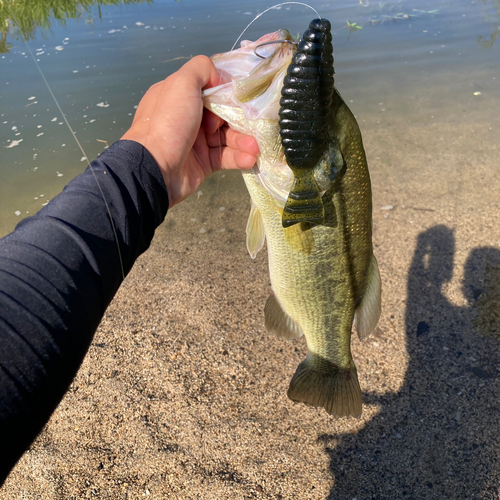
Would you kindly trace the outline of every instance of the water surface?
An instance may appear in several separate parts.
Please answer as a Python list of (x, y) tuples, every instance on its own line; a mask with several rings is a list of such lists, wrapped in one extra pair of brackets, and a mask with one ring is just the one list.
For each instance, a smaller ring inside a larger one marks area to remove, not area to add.
[[(100, 14), (67, 21), (64, 27), (54, 22), (51, 31), (39, 32), (27, 45), (10, 37), (11, 49), (0, 56), (0, 235), (10, 232), (21, 218), (34, 213), (59, 192), (66, 183), (86, 167), (85, 155), (91, 160), (107, 145), (118, 139), (130, 124), (136, 105), (150, 85), (174, 72), (192, 55), (227, 51), (253, 17), (270, 6), (269, 2), (232, 2), (228, 9), (226, 2), (181, 1), (164, 0), (148, 4), (101, 7)], [(314, 8), (332, 21), (337, 86), (359, 118), (362, 131), (396, 121), (406, 124), (420, 124), (482, 122), (481, 135), (492, 142), (498, 134), (498, 113), (495, 106), (499, 99), (498, 44), (493, 43), (499, 24), (498, 3), (459, 1), (415, 1), (372, 3), (347, 2), (337, 3), (313, 2)], [(265, 14), (245, 33), (245, 38), (253, 39), (284, 26), (294, 35), (303, 32), (314, 13), (305, 7), (289, 5)], [(63, 120), (30, 55), (31, 50), (86, 153), (82, 154)], [(380, 166), (395, 176), (406, 174), (404, 165), (393, 169), (386, 164)], [(22, 141), (12, 148), (13, 141)]]

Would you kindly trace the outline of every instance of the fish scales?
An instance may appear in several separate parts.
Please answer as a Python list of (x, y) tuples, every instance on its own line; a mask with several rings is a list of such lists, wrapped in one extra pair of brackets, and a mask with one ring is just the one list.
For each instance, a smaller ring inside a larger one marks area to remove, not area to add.
[[(288, 395), (294, 401), (325, 408), (329, 413), (340, 416), (359, 415), (362, 409), (361, 392), (350, 348), (350, 340), (354, 317), (360, 338), (365, 338), (376, 327), (380, 314), (380, 278), (372, 246), (372, 212), (370, 179), (360, 133), (356, 120), (336, 89), (333, 93), (328, 128), (328, 144), (314, 171), (325, 208), (325, 222), (321, 225), (311, 225), (305, 222), (284, 228), (281, 221), (286, 199), (293, 183), (293, 176), (286, 162), (276, 149), (279, 133), (277, 104), (287, 64), (293, 51), (288, 47), (279, 47), (267, 58), (274, 57), (274, 72), (265, 67), (270, 84), (254, 101), (242, 99), (241, 89), (248, 85), (244, 93), (255, 95), (255, 89), (250, 82), (258, 80), (260, 62), (256, 59), (253, 71), (239, 74), (237, 66), (230, 69), (222, 63), (224, 54), (213, 59), (238, 82), (239, 99), (230, 93), (232, 82), (206, 92), (204, 96), (205, 105), (240, 131), (254, 135), (259, 143), (261, 153), (255, 168), (242, 174), (252, 200), (252, 208), (247, 229), (247, 247), (253, 259), (267, 240), (272, 293), (265, 306), (265, 323), (268, 330), (289, 339), (305, 336), (308, 347), (307, 357), (299, 366), (290, 383)], [(282, 31), (262, 38), (253, 44), (246, 42), (246, 55), (252, 60), (250, 50), (270, 39), (281, 39), (285, 36)]]

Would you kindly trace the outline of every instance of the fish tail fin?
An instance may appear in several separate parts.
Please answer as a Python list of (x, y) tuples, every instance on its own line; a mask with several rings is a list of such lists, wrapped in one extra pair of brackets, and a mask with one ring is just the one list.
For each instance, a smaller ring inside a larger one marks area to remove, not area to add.
[[(362, 396), (355, 365), (352, 360), (350, 367), (343, 368), (309, 353), (307, 358), (300, 364), (290, 383), (287, 396), (295, 402), (301, 402), (311, 406), (322, 407), (330, 414), (334, 414), (339, 417), (350, 416), (360, 417), (362, 410)], [(311, 362), (315, 357), (320, 363)]]
[(290, 192), (283, 211), (282, 220), (282, 224), (285, 228), (297, 223), (304, 222), (308, 222), (314, 224), (323, 224), (325, 220), (325, 213), (322, 199), (320, 195), (319, 190), (311, 170), (301, 170), (299, 175), (296, 176), (292, 189)]

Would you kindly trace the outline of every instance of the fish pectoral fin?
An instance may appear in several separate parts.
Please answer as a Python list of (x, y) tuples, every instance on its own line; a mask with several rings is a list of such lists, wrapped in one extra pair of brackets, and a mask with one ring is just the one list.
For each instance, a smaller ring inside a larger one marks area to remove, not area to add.
[(257, 254), (263, 247), (265, 240), (265, 231), (262, 216), (256, 205), (252, 202), (251, 210), (247, 224), (246, 231), (246, 241), (247, 249), (252, 259), (255, 259)]
[(276, 297), (271, 293), (266, 303), (264, 311), (265, 317), (265, 325), (267, 330), (279, 336), (290, 340), (300, 338), (303, 334), (302, 328), (285, 312), (283, 310)]
[(357, 375), (357, 371), (353, 361), (346, 367), (339, 367), (315, 354), (309, 352), (306, 359), (299, 365), (290, 383), (287, 395), (293, 402), (301, 402), (307, 405), (317, 407), (323, 407), (329, 414), (333, 414), (339, 417), (350, 416), (360, 417), (362, 410), (362, 395)]
[(377, 262), (375, 256), (372, 254), (369, 271), (368, 285), (361, 303), (355, 311), (354, 322), (360, 340), (366, 339), (377, 326), (381, 312), (381, 280)]

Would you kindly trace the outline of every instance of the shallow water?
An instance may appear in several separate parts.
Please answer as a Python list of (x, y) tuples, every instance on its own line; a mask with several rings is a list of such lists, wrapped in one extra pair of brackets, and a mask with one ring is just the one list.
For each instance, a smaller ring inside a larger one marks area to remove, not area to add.
[[(499, 43), (484, 48), (499, 28), (498, 4), (492, 0), (481, 2), (418, 1), (375, 3), (344, 2), (338, 3), (313, 2), (314, 8), (332, 21), (337, 86), (357, 116), (363, 132), (395, 122), (401, 127), (418, 124), (431, 126), (439, 122), (456, 124), (466, 140), (468, 124), (483, 123), (477, 132), (492, 144), (498, 135), (499, 70)], [(224, 2), (175, 1), (165, 0), (151, 4), (101, 8), (102, 18), (94, 16), (92, 22), (68, 20), (65, 27), (54, 25), (51, 32), (39, 33), (28, 44), (89, 158), (94, 158), (105, 146), (120, 138), (131, 122), (135, 107), (149, 86), (176, 70), (192, 55), (227, 51), (250, 20), (271, 4), (263, 1), (254, 2), (249, 10), (245, 2), (233, 2), (229, 10)], [(20, 219), (37, 211), (71, 179), (86, 167), (86, 162), (45, 86), (25, 43), (9, 39), (13, 46), (10, 52), (0, 56), (0, 236), (9, 233)], [(285, 26), (293, 35), (303, 32), (314, 13), (305, 7), (289, 5), (265, 14), (247, 32), (244, 38), (253, 39), (265, 33)], [(391, 176), (409, 175), (404, 166), (389, 165), (381, 160), (380, 165), (371, 165), (375, 181), (380, 170)], [(351, 32), (346, 28), (346, 19), (362, 28)], [(453, 181), (462, 175), (457, 164)], [(434, 180), (430, 177), (425, 181), (432, 185)], [(12, 148), (13, 141), (22, 141)]]

